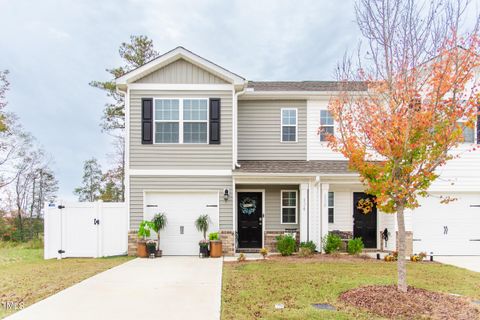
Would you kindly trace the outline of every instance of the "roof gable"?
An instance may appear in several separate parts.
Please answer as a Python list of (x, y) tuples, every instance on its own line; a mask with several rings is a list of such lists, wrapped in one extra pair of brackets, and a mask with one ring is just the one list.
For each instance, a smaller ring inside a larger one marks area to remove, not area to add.
[[(182, 47), (178, 47), (135, 69), (116, 79), (117, 86), (124, 86), (142, 79), (145, 81), (149, 81), (148, 75), (149, 75), (179, 60), (183, 60), (200, 69), (207, 72), (216, 77), (224, 81), (223, 83), (230, 83), (236, 85), (244, 85), (246, 80), (242, 77), (219, 66), (210, 61), (205, 59)], [(151, 76), (152, 80), (156, 76)]]

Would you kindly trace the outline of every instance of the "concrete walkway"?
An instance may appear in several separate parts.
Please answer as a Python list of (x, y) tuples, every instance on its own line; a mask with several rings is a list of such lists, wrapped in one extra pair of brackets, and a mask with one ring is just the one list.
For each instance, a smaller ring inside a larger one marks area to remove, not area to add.
[(478, 272), (480, 272), (480, 256), (437, 256), (439, 257), (434, 257), (434, 260), (441, 263), (453, 265), (459, 267), (473, 271)]
[(32, 320), (40, 319), (45, 320), (78, 320), (113, 319), (117, 320), (148, 319), (220, 319), (221, 294), (222, 259), (200, 259), (196, 257), (164, 257), (159, 259), (136, 259), (87, 279), (82, 282), (64, 290), (6, 318), (10, 320), (15, 320), (19, 319)]

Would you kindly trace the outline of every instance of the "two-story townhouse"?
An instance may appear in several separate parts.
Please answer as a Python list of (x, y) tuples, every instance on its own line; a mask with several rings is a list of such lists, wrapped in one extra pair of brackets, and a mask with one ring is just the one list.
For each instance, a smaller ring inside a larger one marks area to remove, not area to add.
[[(263, 247), (275, 250), (275, 236), (291, 232), (300, 241), (314, 241), (320, 249), (322, 240), (330, 232), (338, 233), (343, 238), (362, 237), (366, 248), (395, 250), (396, 222), (394, 215), (377, 212), (376, 208), (364, 215), (357, 205), (359, 200), (368, 198), (356, 173), (349, 170), (347, 160), (328, 148), (324, 134), (318, 134), (319, 127), (324, 132), (335, 133), (335, 124), (327, 109), (329, 100), (340, 88), (338, 83), (329, 81), (279, 82), (263, 82), (249, 81), (183, 48), (179, 47), (117, 79), (117, 89), (126, 96), (126, 199), (129, 209), (129, 252), (134, 253), (138, 224), (159, 212), (167, 213), (168, 225), (161, 235), (161, 246), (165, 255), (196, 255), (201, 234), (195, 229), (194, 221), (200, 214), (208, 214), (212, 223), (210, 231), (220, 231), (225, 255), (240, 251), (255, 251)], [(474, 206), (480, 203), (480, 157), (474, 152), (466, 152), (475, 141), (477, 132), (465, 130), (466, 144), (457, 151), (465, 153), (442, 169), (441, 179), (432, 186), (432, 195), (454, 195), (459, 200), (447, 206), (441, 205), (436, 197), (424, 199), (420, 208), (408, 215), (407, 226), (410, 251), (426, 251), (438, 254), (480, 254), (480, 209)], [(348, 83), (350, 90), (360, 95), (366, 90), (362, 83)], [(380, 235), (389, 233), (388, 241)]]

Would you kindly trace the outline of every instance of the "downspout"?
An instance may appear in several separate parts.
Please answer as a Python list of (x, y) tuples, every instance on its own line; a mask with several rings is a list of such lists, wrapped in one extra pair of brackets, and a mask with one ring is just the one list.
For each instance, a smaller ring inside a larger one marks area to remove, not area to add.
[(240, 168), (240, 164), (238, 162), (238, 138), (237, 140), (238, 124), (237, 118), (238, 112), (238, 97), (246, 92), (247, 88), (247, 82), (245, 81), (243, 90), (239, 91), (234, 94), (233, 109), (233, 119), (232, 119), (234, 124), (233, 127), (233, 157), (234, 169), (236, 168)]

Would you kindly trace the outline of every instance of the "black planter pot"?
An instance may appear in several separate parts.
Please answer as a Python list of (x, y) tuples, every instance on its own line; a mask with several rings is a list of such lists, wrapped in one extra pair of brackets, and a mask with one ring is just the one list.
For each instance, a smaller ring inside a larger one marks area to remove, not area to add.
[(201, 258), (204, 258), (209, 257), (209, 253), (208, 246), (200, 246), (199, 249), (199, 254)]
[(154, 246), (148, 246), (147, 244), (147, 251), (149, 256), (153, 254), (154, 256), (156, 252), (156, 247)]

